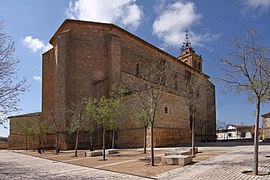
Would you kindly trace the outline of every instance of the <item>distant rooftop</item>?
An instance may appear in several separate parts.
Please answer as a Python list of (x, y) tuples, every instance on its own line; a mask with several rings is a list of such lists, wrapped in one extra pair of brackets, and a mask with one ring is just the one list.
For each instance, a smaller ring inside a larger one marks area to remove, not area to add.
[(267, 113), (262, 115), (261, 116), (265, 118), (269, 118), (270, 116), (270, 112)]

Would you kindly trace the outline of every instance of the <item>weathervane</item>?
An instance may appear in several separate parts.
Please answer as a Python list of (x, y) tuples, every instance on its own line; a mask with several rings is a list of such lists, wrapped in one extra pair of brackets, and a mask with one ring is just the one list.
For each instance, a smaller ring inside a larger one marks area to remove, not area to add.
[(188, 34), (188, 30), (186, 30), (186, 37), (184, 41), (181, 49), (182, 51), (188, 48), (191, 48), (191, 42), (189, 41)]

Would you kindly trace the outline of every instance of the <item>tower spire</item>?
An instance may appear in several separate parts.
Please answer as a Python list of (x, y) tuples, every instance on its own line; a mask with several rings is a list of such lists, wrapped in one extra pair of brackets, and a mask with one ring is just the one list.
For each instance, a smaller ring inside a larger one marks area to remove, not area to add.
[(183, 44), (181, 50), (180, 56), (178, 57), (178, 61), (179, 60), (185, 63), (201, 72), (202, 70), (202, 58), (201, 56), (196, 54), (194, 49), (192, 48), (191, 43), (188, 36), (188, 31), (186, 31), (186, 36), (183, 42)]
[(181, 50), (183, 51), (187, 49), (188, 48), (192, 48), (191, 43), (189, 40), (188, 34), (188, 30), (186, 30), (186, 37), (184, 41), (183, 40), (183, 44)]

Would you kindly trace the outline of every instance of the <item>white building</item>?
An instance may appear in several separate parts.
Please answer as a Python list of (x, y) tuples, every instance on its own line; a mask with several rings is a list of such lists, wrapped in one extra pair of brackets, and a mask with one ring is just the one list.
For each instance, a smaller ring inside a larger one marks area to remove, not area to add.
[(234, 125), (230, 125), (226, 128), (228, 129), (225, 129), (217, 131), (217, 140), (232, 140), (247, 139), (251, 139), (253, 138), (254, 130), (254, 126), (248, 126)]

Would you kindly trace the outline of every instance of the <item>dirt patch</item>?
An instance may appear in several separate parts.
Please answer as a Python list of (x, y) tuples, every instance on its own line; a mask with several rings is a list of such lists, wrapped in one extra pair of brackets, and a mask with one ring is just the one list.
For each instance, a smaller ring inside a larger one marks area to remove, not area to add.
[(135, 160), (137, 161), (123, 163), (115, 165), (105, 167), (101, 168), (101, 169), (128, 174), (136, 175), (138, 176), (151, 177), (168, 171), (177, 168), (181, 167), (179, 166), (170, 166), (166, 165), (155, 164), (155, 166), (151, 166), (150, 163), (147, 163), (139, 160)]

